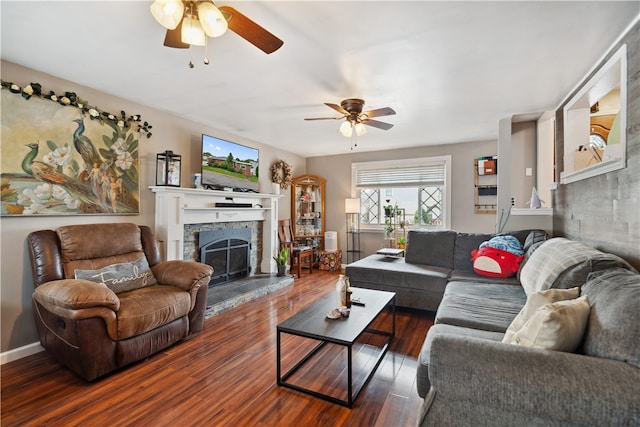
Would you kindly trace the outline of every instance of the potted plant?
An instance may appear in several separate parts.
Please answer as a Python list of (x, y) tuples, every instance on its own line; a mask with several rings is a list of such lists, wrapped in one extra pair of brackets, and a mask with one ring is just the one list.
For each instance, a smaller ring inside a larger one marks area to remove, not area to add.
[(406, 247), (406, 238), (401, 236), (400, 238), (399, 236), (397, 243), (398, 249), (405, 249)]
[(277, 277), (282, 277), (286, 275), (286, 270), (289, 263), (290, 255), (289, 248), (283, 247), (280, 251), (277, 256), (273, 257), (277, 264)]
[(384, 233), (385, 237), (386, 238), (390, 238), (392, 235), (394, 231), (394, 228), (389, 218), (388, 217), (385, 221)]
[(397, 208), (397, 202), (395, 206), (391, 204), (390, 203), (390, 199), (385, 199), (385, 200), (387, 204), (383, 206), (385, 214), (385, 217), (393, 217)]

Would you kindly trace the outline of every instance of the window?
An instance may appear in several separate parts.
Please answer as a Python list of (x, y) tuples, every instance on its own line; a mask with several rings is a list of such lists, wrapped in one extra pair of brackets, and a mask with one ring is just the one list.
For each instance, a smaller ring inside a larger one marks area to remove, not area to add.
[(451, 156), (355, 163), (352, 164), (352, 194), (361, 201), (360, 222), (361, 228), (379, 228), (385, 224), (384, 207), (388, 205), (404, 209), (407, 226), (417, 228), (449, 228), (450, 220), (450, 198)]

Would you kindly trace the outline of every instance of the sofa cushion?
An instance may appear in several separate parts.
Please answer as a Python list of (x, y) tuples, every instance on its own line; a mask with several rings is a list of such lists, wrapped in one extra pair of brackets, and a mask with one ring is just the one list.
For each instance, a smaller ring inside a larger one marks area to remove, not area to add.
[(97, 258), (102, 258), (143, 251), (140, 228), (136, 224), (128, 223), (110, 223), (108, 224), (88, 224), (64, 226), (57, 228), (56, 232), (60, 241), (62, 258), (63, 263), (77, 260)]
[(479, 338), (497, 342), (501, 341), (503, 334), (498, 332), (492, 332), (481, 330), (443, 324), (438, 324), (432, 326), (428, 331), (419, 355), (417, 373), (417, 385), (418, 393), (421, 397), (425, 397), (430, 388), (430, 384), (428, 372), (430, 355), (431, 342), (435, 336), (446, 335), (450, 334), (458, 336)]
[(345, 273), (349, 278), (352, 286), (379, 290), (396, 292), (396, 305), (435, 311), (441, 299), (447, 284), (447, 278), (450, 270), (445, 268), (418, 264), (407, 263), (404, 258), (391, 258), (380, 255), (374, 254), (350, 264), (346, 267)]
[(128, 291), (148, 286), (156, 285), (157, 282), (144, 255), (134, 261), (127, 263), (121, 263), (113, 264), (97, 270), (88, 270), (76, 269), (74, 273), (76, 279), (81, 279), (103, 284), (117, 294)]
[(563, 300), (544, 305), (536, 310), (523, 326), (503, 342), (529, 347), (568, 352), (573, 352), (579, 345), (583, 337), (590, 309), (587, 297), (585, 295), (575, 299)]
[(527, 321), (532, 318), (535, 312), (543, 306), (559, 301), (577, 299), (580, 295), (580, 289), (577, 287), (569, 289), (553, 289), (542, 291), (529, 295), (524, 306), (506, 330), (505, 335), (502, 341), (506, 343), (513, 343), (515, 334), (524, 327)]
[(582, 352), (587, 355), (618, 360), (640, 367), (640, 274), (621, 268), (591, 273), (582, 288), (582, 294), (588, 296), (591, 308), (582, 348)]
[(451, 269), (453, 268), (453, 258), (456, 235), (456, 231), (425, 231), (409, 230), (407, 237), (407, 243), (405, 259), (407, 263), (422, 264)]
[[(583, 243), (562, 238), (553, 238), (546, 241), (534, 252), (521, 270), (520, 279), (523, 287), (527, 295), (553, 287), (560, 288), (566, 288), (582, 285), (586, 279), (586, 275), (595, 268), (603, 268), (605, 264), (608, 268), (613, 265), (622, 265), (632, 269), (630, 265), (615, 255), (601, 252)], [(569, 280), (566, 276), (568, 272), (575, 272), (578, 279)], [(583, 267), (576, 270), (569, 270), (576, 266)], [(598, 267), (599, 262), (604, 263)]]
[(453, 264), (453, 269), (458, 270), (473, 271), (473, 264), (471, 260), (471, 251), (479, 248), (480, 244), (491, 239), (494, 235), (488, 234), (462, 233), (458, 233), (455, 240)]
[(503, 333), (520, 311), (526, 300), (526, 296), (521, 286), (467, 282), (449, 282), (446, 288), (443, 299), (437, 311), (435, 323), (439, 323)]
[(614, 268), (621, 268), (636, 271), (627, 262), (615, 255), (601, 252), (598, 255), (569, 267), (559, 275), (551, 287), (554, 288), (564, 289), (577, 286), (580, 287), (586, 282), (589, 275), (594, 272), (608, 270)]
[(119, 294), (120, 308), (117, 315), (118, 340), (129, 338), (153, 330), (188, 314), (191, 304), (189, 293), (172, 286), (158, 285), (139, 289)]

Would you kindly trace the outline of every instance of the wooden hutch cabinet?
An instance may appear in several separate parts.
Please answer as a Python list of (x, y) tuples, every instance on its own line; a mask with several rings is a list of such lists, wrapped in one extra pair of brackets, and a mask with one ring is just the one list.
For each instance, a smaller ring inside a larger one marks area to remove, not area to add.
[(326, 180), (318, 176), (308, 174), (293, 178), (292, 183), (292, 225), (294, 237), (297, 245), (308, 246), (313, 246), (316, 251), (324, 250), (325, 214), (325, 186)]

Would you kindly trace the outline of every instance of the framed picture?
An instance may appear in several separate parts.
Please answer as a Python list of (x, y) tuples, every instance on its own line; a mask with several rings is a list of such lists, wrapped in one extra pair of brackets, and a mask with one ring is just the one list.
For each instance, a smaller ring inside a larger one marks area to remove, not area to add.
[(90, 107), (73, 93), (68, 92), (58, 98), (52, 91), (47, 95), (40, 94), (40, 86), (33, 83), (25, 88), (2, 82), (1, 101), (2, 114), (1, 175), (1, 216), (139, 214), (139, 163), (138, 140), (141, 125), (135, 125), (140, 116), (126, 117), (123, 111), (119, 117)]

